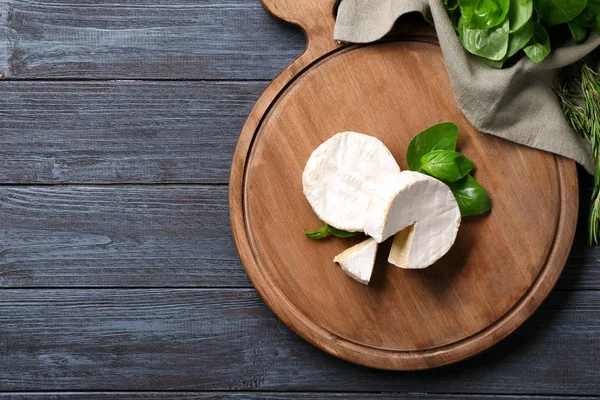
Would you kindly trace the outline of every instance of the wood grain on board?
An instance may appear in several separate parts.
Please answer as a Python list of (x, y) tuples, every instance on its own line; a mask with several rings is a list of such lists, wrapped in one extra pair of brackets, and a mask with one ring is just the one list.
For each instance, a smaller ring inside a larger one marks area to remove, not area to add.
[[(240, 263), (229, 229), (225, 186), (197, 186), (188, 184), (226, 184), (233, 150), (243, 122), (267, 82), (304, 50), (304, 34), (269, 17), (257, 0), (162, 1), (0, 0), (0, 75), (10, 79), (0, 82), (0, 186), (0, 288), (0, 378), (0, 399), (140, 399), (144, 398), (228, 399), (326, 399), (497, 399), (573, 400), (600, 394), (598, 361), (600, 265), (600, 250), (584, 247), (585, 215), (581, 219), (575, 245), (557, 288), (539, 312), (516, 333), (486, 353), (450, 368), (405, 374), (375, 371), (346, 363), (325, 354), (303, 341), (276, 319), (253, 290)], [(193, 79), (197, 81), (167, 82), (132, 81), (128, 79), (169, 80)], [(73, 78), (79, 81), (44, 82), (40, 80)], [(588, 193), (581, 192), (584, 213)], [(97, 83), (86, 79), (121, 79)], [(41, 187), (30, 184), (73, 185)], [(189, 290), (189, 286), (213, 289)], [(99, 287), (90, 290), (68, 288)]]
[[(259, 100), (242, 131), (234, 159), (230, 189), (231, 216), (235, 239), (248, 275), (269, 306), (285, 323), (310, 342), (345, 360), (377, 368), (407, 370), (437, 367), (474, 355), (507, 336), (538, 307), (554, 285), (566, 261), (575, 232), (579, 198), (575, 162), (478, 133), (463, 116), (455, 101), (439, 46), (427, 36), (408, 36), (399, 41), (341, 48), (331, 40), (333, 1), (301, 3), (263, 1), (270, 13), (301, 26), (308, 34), (308, 50), (273, 81)], [(417, 133), (434, 124), (451, 120), (459, 126), (459, 150), (476, 163), (476, 177), (491, 194), (493, 209), (489, 215), (464, 219), (457, 240), (448, 255), (425, 271), (406, 271), (386, 263), (387, 246), (382, 246), (374, 277), (367, 288), (349, 279), (332, 261), (333, 257), (357, 241), (311, 241), (303, 236), (301, 229), (320, 225), (302, 193), (302, 170), (313, 149), (336, 133), (350, 130), (375, 135), (387, 145), (403, 169), (407, 168), (404, 157), (408, 143)]]
[(593, 395), (600, 392), (598, 337), (600, 333), (600, 291), (553, 292), (546, 303), (523, 327), (486, 353), (452, 367), (411, 373), (385, 372), (352, 365), (321, 352), (297, 336), (271, 313), (254, 290), (173, 289), (87, 290), (0, 290), (0, 381), (3, 391), (53, 390), (203, 390), (387, 392), (555, 394)]

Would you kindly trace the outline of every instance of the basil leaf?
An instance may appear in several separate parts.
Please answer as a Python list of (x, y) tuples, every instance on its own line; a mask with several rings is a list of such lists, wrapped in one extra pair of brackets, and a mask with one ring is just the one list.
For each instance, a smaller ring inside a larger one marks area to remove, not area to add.
[(445, 8), (449, 11), (455, 11), (458, 7), (459, 5), (457, 0), (443, 0)]
[(334, 236), (338, 238), (350, 238), (355, 236), (359, 233), (355, 232), (350, 232), (342, 230), (330, 226), (326, 226), (329, 228), (330, 233)]
[(500, 26), (492, 28), (488, 30), (482, 29), (471, 29), (466, 27), (462, 16), (459, 22), (459, 38), (464, 48), (472, 54), (495, 61), (502, 60), (507, 53), (508, 47), (508, 38), (509, 22), (507, 18)]
[(508, 12), (508, 17), (510, 25), (510, 32), (512, 33), (516, 32), (531, 20), (533, 9), (533, 0), (510, 0), (510, 6)]
[(487, 64), (495, 68), (500, 69), (502, 68), (505, 62), (528, 44), (533, 34), (533, 23), (531, 20), (527, 23), (516, 32), (509, 34), (509, 39), (507, 53), (501, 60), (496, 61), (483, 58), (483, 61)]
[(455, 182), (465, 176), (474, 168), (474, 164), (467, 158), (463, 155), (455, 151), (445, 150), (435, 150), (422, 157), (420, 171), (428, 174), (447, 183)]
[(595, 17), (594, 21), (592, 21), (591, 27), (594, 31), (595, 33), (600, 35), (600, 14)]
[(600, 0), (588, 0), (587, 3), (587, 7), (591, 13), (595, 15), (600, 13)]
[(437, 124), (427, 129), (415, 136), (409, 144), (407, 150), (406, 158), (410, 169), (417, 172), (421, 166), (421, 157), (434, 150), (455, 150), (458, 136), (458, 128), (455, 124), (448, 122)]
[(465, 27), (472, 29), (478, 29), (487, 30), (501, 24), (504, 20), (509, 10), (510, 0), (458, 0), (464, 21)]
[(550, 39), (547, 31), (541, 24), (535, 23), (534, 25), (534, 29), (532, 38), (530, 42), (524, 49), (524, 50), (527, 55), (532, 61), (536, 63), (540, 63), (550, 54), (551, 50)]
[(448, 15), (453, 27), (457, 27), (458, 20), (460, 17), (460, 6), (459, 8), (458, 0), (444, 0), (444, 5), (446, 9)]
[(571, 31), (571, 32), (573, 40), (576, 44), (580, 44), (586, 41), (588, 37), (588, 29), (584, 26), (579, 24), (574, 21), (572, 21), (568, 23), (569, 30)]
[(460, 180), (449, 185), (457, 201), (462, 217), (478, 215), (487, 212), (491, 209), (491, 205), (489, 197), (487, 193), (475, 179), (470, 174)]
[(330, 234), (330, 229), (326, 224), (315, 232), (311, 232), (305, 229), (304, 228), (304, 233), (307, 237), (311, 239), (318, 240), (328, 237)]
[(492, 67), (497, 69), (501, 69), (506, 61), (507, 61), (508, 57), (505, 57), (501, 60), (495, 61), (484, 58), (482, 58), (482, 61)]
[(589, 27), (593, 26), (596, 16), (598, 13), (591, 10), (591, 9), (588, 4), (588, 6), (584, 11), (571, 21), (568, 23), (573, 23), (580, 26)]
[(350, 232), (339, 229), (329, 226), (326, 224), (315, 232), (311, 232), (305, 229), (304, 230), (304, 234), (308, 237), (315, 240), (319, 240), (328, 237), (332, 235), (339, 238), (350, 238), (355, 236), (359, 233), (355, 232)]
[(507, 53), (507, 58), (509, 58), (516, 54), (518, 51), (522, 49), (528, 44), (532, 37), (534, 32), (534, 24), (532, 21), (528, 21), (522, 28), (515, 32), (509, 35), (509, 41)]
[(543, 20), (550, 25), (556, 25), (568, 22), (578, 16), (585, 8), (587, 4), (587, 0), (535, 0), (535, 8)]
[(567, 24), (571, 33), (573, 40), (576, 44), (580, 44), (584, 42), (589, 37), (589, 32), (588, 28), (595, 28), (597, 19), (597, 12), (592, 11), (589, 3), (585, 10), (574, 19)]

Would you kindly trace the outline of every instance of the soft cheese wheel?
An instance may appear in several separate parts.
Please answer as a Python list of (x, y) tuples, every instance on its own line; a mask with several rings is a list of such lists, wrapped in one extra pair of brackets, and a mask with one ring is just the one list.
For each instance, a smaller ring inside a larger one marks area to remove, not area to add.
[(439, 180), (417, 172), (403, 171), (395, 177), (382, 184), (375, 193), (369, 206), (365, 223), (365, 233), (371, 236), (379, 243), (398, 233), (394, 241), (388, 261), (402, 268), (421, 269), (430, 266), (448, 252), (456, 238), (461, 220), (459, 207), (449, 187)]
[(318, 217), (324, 222), (333, 227), (348, 231), (362, 231), (368, 206), (376, 188), (390, 175), (399, 173), (400, 169), (396, 161), (388, 149), (381, 141), (374, 137), (354, 132), (337, 133), (318, 147), (311, 155), (305, 167), (303, 174), (303, 192)]
[(358, 244), (346, 250), (334, 258), (334, 262), (337, 262), (345, 273), (355, 280), (365, 285), (369, 284), (374, 267), (378, 245), (371, 237), (369, 239)]

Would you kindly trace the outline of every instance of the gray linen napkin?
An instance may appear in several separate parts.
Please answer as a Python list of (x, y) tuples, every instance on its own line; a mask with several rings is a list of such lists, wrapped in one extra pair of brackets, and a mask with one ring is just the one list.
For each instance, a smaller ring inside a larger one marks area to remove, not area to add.
[(469, 121), (480, 131), (507, 139), (517, 143), (558, 154), (573, 159), (584, 167), (588, 172), (593, 173), (593, 161), (588, 143), (568, 125), (552, 88), (556, 75), (561, 67), (571, 64), (588, 54), (600, 44), (600, 37), (594, 34), (583, 44), (557, 48), (542, 64), (535, 64), (525, 57), (509, 68), (498, 70), (488, 66), (483, 61), (464, 50), (454, 30), (441, 0), (343, 0), (339, 6), (334, 35), (336, 40), (354, 43), (366, 43), (376, 41), (389, 32), (398, 17), (408, 12), (420, 12), (435, 27), (458, 105)]

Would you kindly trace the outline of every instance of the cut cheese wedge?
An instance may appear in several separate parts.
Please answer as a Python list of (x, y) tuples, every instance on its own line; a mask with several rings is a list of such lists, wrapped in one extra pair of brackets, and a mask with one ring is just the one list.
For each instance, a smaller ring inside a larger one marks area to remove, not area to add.
[(381, 141), (374, 137), (354, 132), (337, 133), (318, 147), (311, 155), (305, 167), (302, 178), (303, 182), (303, 192), (318, 217), (327, 224), (336, 228), (348, 231), (362, 231), (369, 203), (377, 187), (389, 176), (401, 172), (398, 164), (388, 149)]
[(388, 259), (388, 262), (399, 267), (403, 268), (407, 268), (408, 252), (409, 246), (412, 241), (414, 230), (415, 225), (414, 224), (399, 232), (394, 236), (394, 240), (391, 249)]
[(352, 278), (362, 284), (368, 285), (374, 268), (378, 244), (374, 239), (370, 238), (369, 239), (354, 246), (346, 250), (334, 258), (334, 262), (339, 263), (343, 271)]
[(421, 269), (430, 266), (448, 252), (454, 243), (461, 220), (459, 207), (449, 187), (439, 180), (417, 172), (403, 171), (395, 177), (382, 184), (375, 193), (368, 209), (364, 231), (379, 243), (396, 234), (388, 262), (402, 268)]

